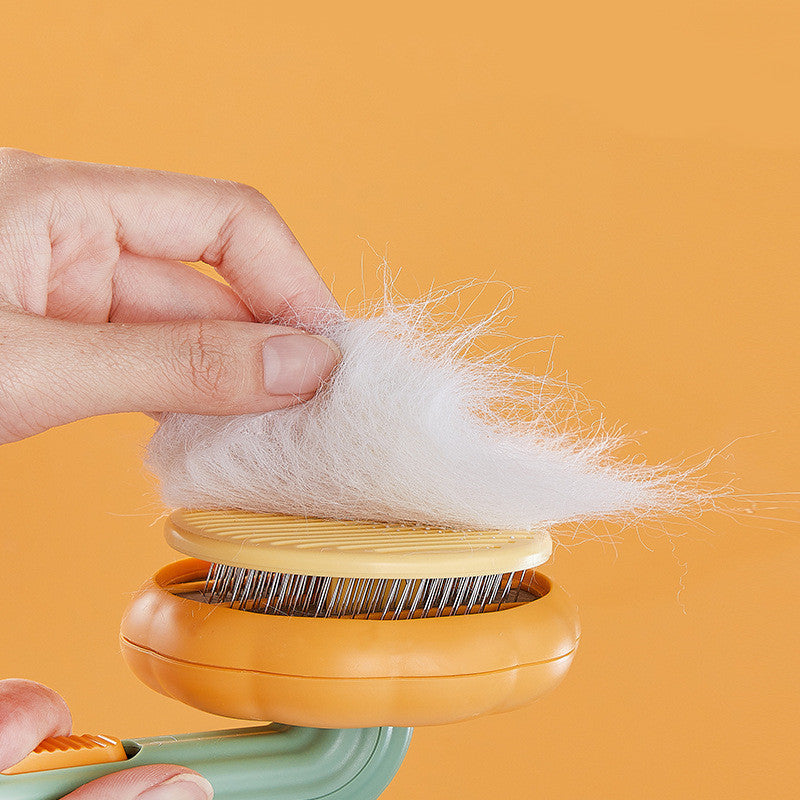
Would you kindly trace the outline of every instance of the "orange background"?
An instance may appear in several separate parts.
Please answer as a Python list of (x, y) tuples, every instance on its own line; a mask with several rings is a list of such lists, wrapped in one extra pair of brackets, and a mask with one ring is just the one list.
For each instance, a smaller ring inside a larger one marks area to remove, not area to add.
[[(514, 335), (559, 334), (554, 365), (604, 404), (609, 420), (626, 420), (651, 460), (680, 457), (733, 442), (717, 469), (736, 473), (743, 493), (798, 490), (798, 336), (800, 149), (798, 13), (794, 4), (771, 2), (639, 2), (506, 4), (368, 3), (134, 3), (8, 3), (0, 30), (0, 141), (53, 156), (160, 168), (242, 180), (260, 187), (276, 204), (340, 299), (361, 287), (361, 256), (370, 275), (374, 259), (359, 236), (388, 253), (406, 291), (463, 278), (490, 276), (531, 290), (517, 294)], [(585, 635), (574, 667), (561, 687), (529, 709), (454, 726), (416, 731), (410, 754), (385, 798), (538, 796), (548, 798), (796, 797), (798, 774), (798, 534), (796, 510), (767, 500), (732, 519), (714, 514), (676, 540), (628, 531), (616, 550), (593, 543), (558, 552), (548, 570), (580, 604)], [(133, 736), (219, 727), (220, 721), (146, 691), (126, 670), (116, 646), (117, 625), (129, 594), (171, 554), (152, 524), (159, 504), (139, 457), (152, 423), (139, 415), (86, 420), (1, 449), (0, 675), (33, 677), (60, 690), (72, 704), (77, 728)]]

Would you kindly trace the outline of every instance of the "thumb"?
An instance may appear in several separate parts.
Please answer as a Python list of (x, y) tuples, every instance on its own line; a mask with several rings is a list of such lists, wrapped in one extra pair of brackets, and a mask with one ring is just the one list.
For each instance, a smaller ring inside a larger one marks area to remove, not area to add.
[(130, 800), (210, 800), (213, 796), (213, 788), (207, 780), (198, 774), (177, 766), (158, 765), (133, 768), (102, 777), (93, 781), (65, 796), (62, 800)]
[(50, 319), (5, 310), (0, 313), (0, 441), (16, 440), (59, 424), (94, 415), (124, 411), (177, 412), (223, 415), (261, 412), (286, 407), (310, 398), (332, 372), (342, 355), (336, 345), (329, 340), (283, 326), (217, 320), (159, 323), (90, 325)]
[[(47, 736), (70, 734), (71, 728), (70, 713), (62, 698), (51, 689), (32, 681), (17, 679), (0, 680), (0, 770), (19, 762)], [(126, 770), (97, 779), (68, 795), (69, 800), (200, 800), (211, 800), (213, 793), (211, 785), (205, 778), (183, 767), (166, 765), (149, 765)]]

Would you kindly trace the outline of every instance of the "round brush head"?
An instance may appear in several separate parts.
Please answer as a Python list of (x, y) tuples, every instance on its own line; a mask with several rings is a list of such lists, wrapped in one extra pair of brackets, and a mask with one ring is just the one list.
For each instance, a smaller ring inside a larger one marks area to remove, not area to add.
[(122, 650), (133, 671), (153, 689), (208, 712), (242, 719), (269, 720), (313, 727), (411, 726), (449, 722), (523, 706), (557, 684), (571, 663), (579, 636), (576, 608), (565, 593), (534, 568), (548, 558), (552, 546), (547, 532), (465, 532), (225, 511), (179, 511), (170, 515), (165, 532), (171, 546), (194, 557), (165, 567), (144, 585), (127, 610), (121, 629)]
[(402, 619), (493, 610), (512, 594), (519, 599), (522, 574), (546, 561), (553, 547), (548, 532), (462, 531), (229, 511), (178, 511), (171, 514), (166, 527), (166, 540), (178, 551), (213, 563), (203, 587), (187, 587), (188, 597), (263, 613), (335, 617), (379, 614), (381, 618)]

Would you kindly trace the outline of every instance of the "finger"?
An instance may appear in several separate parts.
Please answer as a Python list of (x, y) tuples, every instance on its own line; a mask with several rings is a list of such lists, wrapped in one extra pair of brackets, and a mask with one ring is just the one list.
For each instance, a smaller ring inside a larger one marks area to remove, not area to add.
[(333, 342), (289, 328), (253, 323), (218, 321), (163, 323), (83, 325), (5, 311), (0, 321), (0, 340), (5, 354), (0, 366), (0, 434), (11, 440), (83, 417), (122, 411), (182, 412), (219, 415), (261, 412), (289, 406), (310, 398), (332, 372), (341, 355)]
[(210, 800), (213, 796), (213, 788), (205, 778), (194, 772), (181, 767), (168, 765), (154, 765), (134, 768), (115, 773), (93, 781), (65, 796), (63, 800), (131, 800)]
[(197, 319), (235, 320), (253, 322), (254, 318), (241, 299), (227, 286), (178, 261), (146, 258), (133, 254), (121, 253), (113, 277), (113, 299), (108, 319), (114, 322), (150, 322)]
[[(58, 240), (80, 223), (88, 223), (88, 230), (97, 230), (98, 224), (113, 228), (119, 247), (137, 255), (185, 261), (203, 261), (215, 267), (245, 302), (257, 319), (313, 326), (321, 313), (341, 313), (331, 294), (288, 227), (269, 201), (252, 187), (232, 182), (158, 171), (64, 161), (49, 161), (46, 181), (40, 173), (40, 183), (57, 188), (50, 235)], [(72, 191), (63, 192), (65, 182)]]
[(48, 736), (67, 735), (71, 732), (71, 716), (63, 699), (53, 690), (32, 681), (17, 679), (0, 680), (0, 771), (20, 762)]

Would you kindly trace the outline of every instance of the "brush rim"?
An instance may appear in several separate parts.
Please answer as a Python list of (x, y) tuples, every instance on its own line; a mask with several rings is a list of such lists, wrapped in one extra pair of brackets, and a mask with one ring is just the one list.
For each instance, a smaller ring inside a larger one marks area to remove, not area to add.
[(356, 522), (231, 510), (178, 509), (171, 513), (165, 522), (165, 538), (172, 548), (188, 556), (231, 566), (275, 572), (346, 578), (444, 578), (498, 574), (535, 568), (547, 561), (552, 553), (552, 540), (548, 531), (541, 529), (529, 531), (466, 531), (375, 522)]

